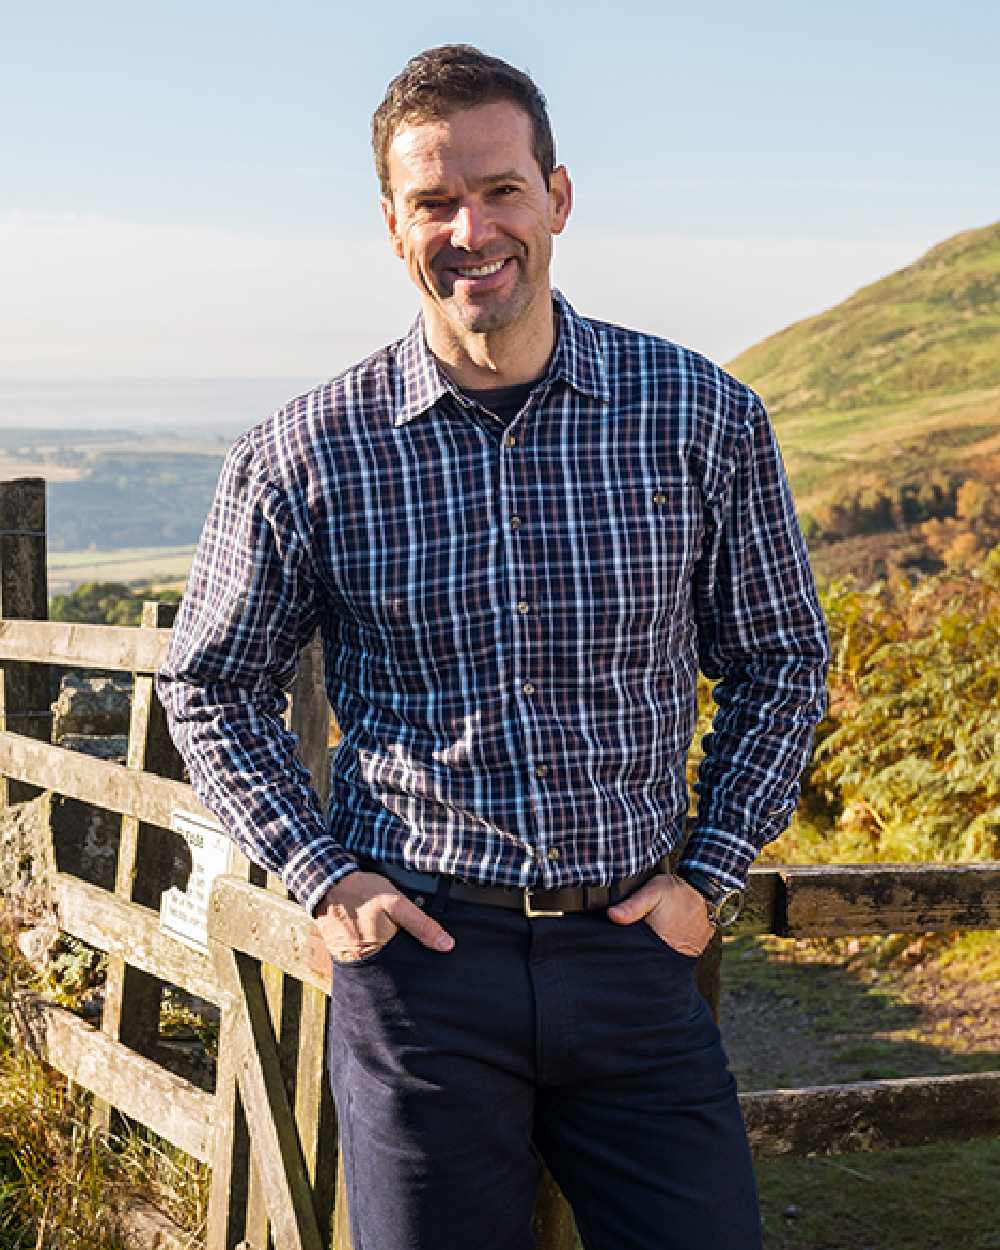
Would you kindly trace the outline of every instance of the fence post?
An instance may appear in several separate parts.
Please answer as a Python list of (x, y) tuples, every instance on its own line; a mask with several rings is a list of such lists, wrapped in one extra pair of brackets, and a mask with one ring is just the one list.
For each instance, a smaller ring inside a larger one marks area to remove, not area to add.
[[(46, 549), (46, 484), (43, 478), (19, 478), (0, 483), (0, 618), (46, 620), (48, 616)], [(0, 729), (9, 730), (46, 742), (51, 739), (51, 699), (48, 665), (9, 662), (0, 665)], [(0, 778), (0, 804), (21, 802), (36, 796), (41, 791), (23, 783)]]
[[(120, 957), (111, 957), (108, 968), (102, 1022), (102, 1032), (148, 1058), (156, 1058), (163, 981), (126, 964)], [(128, 815), (122, 818), (117, 860), (115, 892), (121, 898), (158, 910), (163, 889), (169, 884), (173, 855), (170, 836), (165, 830), (143, 824)], [(126, 763), (129, 768), (177, 780), (183, 779), (183, 765), (169, 735), (164, 711), (155, 695), (153, 675), (134, 673)], [(151, 601), (143, 603), (141, 628), (170, 628), (177, 611), (176, 605)], [(121, 1126), (106, 1103), (95, 1104), (94, 1123), (114, 1132)]]

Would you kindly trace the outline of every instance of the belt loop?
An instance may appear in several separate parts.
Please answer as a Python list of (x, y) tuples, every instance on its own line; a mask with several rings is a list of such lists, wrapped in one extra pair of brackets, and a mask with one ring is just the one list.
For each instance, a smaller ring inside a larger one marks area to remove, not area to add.
[(452, 881), (453, 879), (451, 875), (439, 872), (437, 886), (434, 897), (434, 906), (435, 912), (444, 910), (449, 899)]

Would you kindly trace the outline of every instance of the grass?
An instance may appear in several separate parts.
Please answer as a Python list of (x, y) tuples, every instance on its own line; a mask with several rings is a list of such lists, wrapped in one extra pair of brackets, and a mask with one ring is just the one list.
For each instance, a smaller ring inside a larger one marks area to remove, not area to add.
[(137, 1130), (110, 1139), (90, 1123), (91, 1096), (72, 1087), (59, 1075), (14, 1043), (10, 1005), (16, 988), (33, 984), (31, 971), (18, 955), (8, 920), (0, 928), (0, 1250), (128, 1250), (119, 1226), (119, 1214), (139, 1197), (158, 1208), (194, 1237), (203, 1229), (206, 1212), (206, 1170), (151, 1134)]
[[(791, 942), (770, 938), (728, 940), (723, 967), (722, 1027), (734, 1072), (743, 1090), (997, 1069), (1000, 933), (987, 933)], [(1000, 1174), (1000, 1142), (986, 1139), (845, 1156), (760, 1161), (756, 1168), (763, 1215), (765, 1250), (1000, 1250), (996, 1195)]]
[(987, 1140), (956, 1145), (938, 1145), (844, 1157), (771, 1160), (757, 1166), (763, 1219), (765, 1250), (958, 1250), (1000, 1250), (1000, 1222), (997, 1218), (997, 1194), (1000, 1190), (1000, 1141)]

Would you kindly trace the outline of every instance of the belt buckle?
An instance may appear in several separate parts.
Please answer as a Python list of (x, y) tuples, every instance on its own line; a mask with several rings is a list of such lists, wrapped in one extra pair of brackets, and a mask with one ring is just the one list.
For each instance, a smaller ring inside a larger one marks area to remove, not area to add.
[(552, 917), (563, 917), (566, 913), (562, 910), (548, 910), (535, 908), (532, 906), (531, 897), (534, 891), (525, 887), (523, 895), (524, 914), (527, 918)]

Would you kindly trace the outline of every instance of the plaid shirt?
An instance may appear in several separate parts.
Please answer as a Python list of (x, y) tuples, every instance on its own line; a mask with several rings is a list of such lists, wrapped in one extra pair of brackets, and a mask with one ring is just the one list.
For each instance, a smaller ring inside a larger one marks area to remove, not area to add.
[[(649, 866), (683, 839), (689, 803), (684, 764), (696, 722), (696, 670), (715, 678), (718, 709), (697, 784), (699, 813), (683, 861), (739, 886), (760, 847), (787, 827), (815, 725), (825, 707), (826, 633), (775, 438), (758, 396), (704, 358), (669, 342), (581, 317), (556, 293), (557, 346), (548, 369), (515, 419), (504, 426), (454, 386), (434, 362), (419, 319), (406, 337), (293, 402), (239, 438), (226, 459), (157, 686), (195, 789), (252, 860), (276, 872), (309, 911), (363, 853), (399, 865), (491, 884), (547, 887), (608, 882)], [(323, 636), (328, 694), (343, 736), (333, 758), (330, 808), (324, 816), (281, 719), (299, 651), (318, 627)]]

